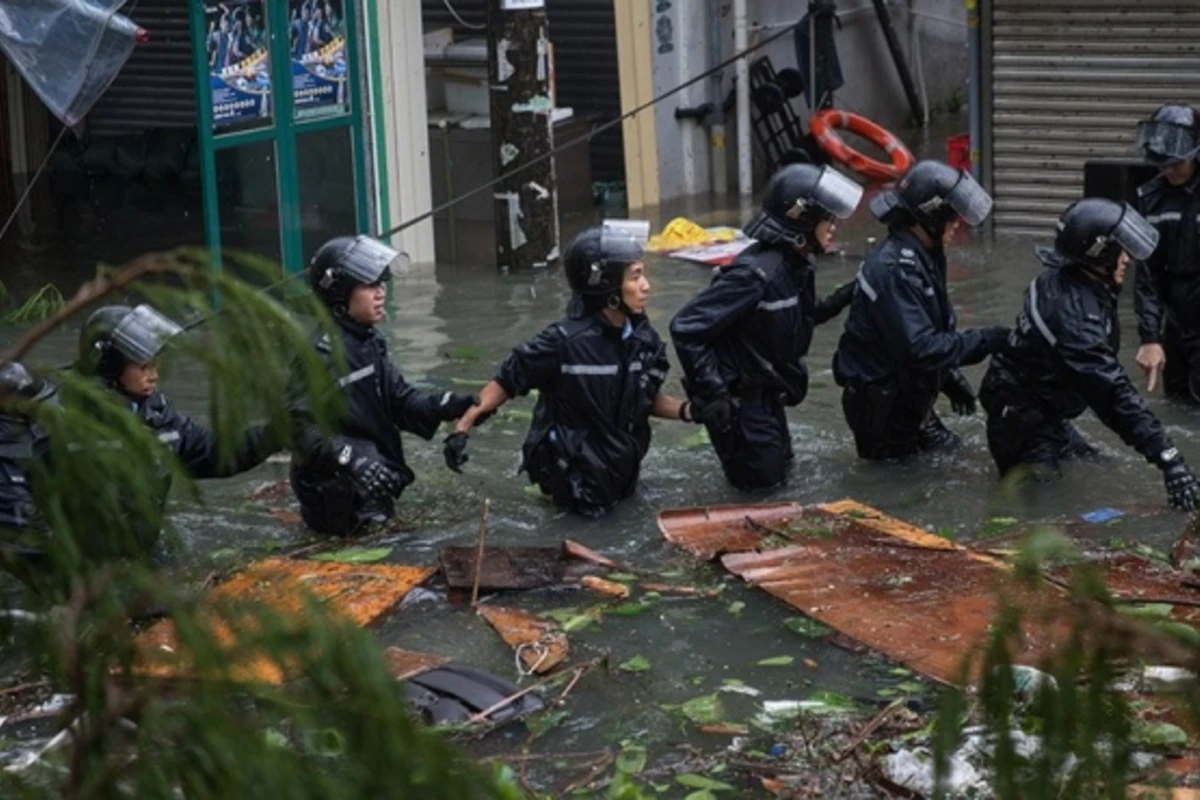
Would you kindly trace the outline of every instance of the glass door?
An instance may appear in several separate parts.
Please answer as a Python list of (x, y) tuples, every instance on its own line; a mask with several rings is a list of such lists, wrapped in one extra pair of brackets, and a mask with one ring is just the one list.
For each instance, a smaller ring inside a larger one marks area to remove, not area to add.
[(250, 261), (281, 266), (284, 273), (301, 270), (317, 246), (333, 236), (365, 232), (368, 219), (365, 147), (362, 134), (362, 95), (357, 66), (359, 21), (350, 0), (191, 0), (194, 61), (197, 74), (206, 238), (215, 269), (236, 268), (258, 282), (272, 282), (282, 276), (279, 267), (245, 269)]

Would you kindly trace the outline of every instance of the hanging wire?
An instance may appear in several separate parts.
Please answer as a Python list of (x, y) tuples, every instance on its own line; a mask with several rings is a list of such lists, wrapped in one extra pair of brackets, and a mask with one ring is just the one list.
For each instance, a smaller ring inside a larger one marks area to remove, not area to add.
[(462, 26), (471, 30), (487, 30), (487, 24), (474, 24), (466, 22), (457, 12), (449, 0), (443, 0), (445, 7), (457, 22)]
[(0, 230), (0, 240), (1, 242), (11, 226), (18, 216), (25, 202), (28, 198), (64, 136), (68, 128), (64, 125), (50, 147), (37, 170), (28, 183), (24, 191)]
[[(514, 175), (555, 156), (563, 151), (589, 141), (595, 136), (617, 126), (626, 120), (644, 111), (723, 70), (752, 53), (791, 33), (798, 23), (793, 23), (749, 46), (742, 51), (669, 90), (619, 116), (597, 126), (588, 132), (557, 146), (548, 152), (514, 168), (506, 173), (465, 192), (430, 210), (407, 220), (389, 229), (376, 234), (377, 238), (384, 239), (420, 223), (474, 195), (496, 186)], [(222, 306), (182, 326), (184, 332), (193, 330), (219, 315), (228, 306)], [(302, 276), (304, 272), (296, 272), (264, 287), (258, 291), (268, 294)], [(745, 92), (749, 87), (738, 87)]]

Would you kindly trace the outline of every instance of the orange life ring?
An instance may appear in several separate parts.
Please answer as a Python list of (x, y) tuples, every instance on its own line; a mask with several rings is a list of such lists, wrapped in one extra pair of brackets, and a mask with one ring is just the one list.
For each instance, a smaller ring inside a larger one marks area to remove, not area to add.
[[(833, 109), (823, 109), (813, 116), (810, 123), (811, 132), (822, 149), (832, 158), (870, 179), (879, 180), (896, 180), (915, 163), (912, 154), (895, 135), (865, 117), (849, 112)], [(849, 146), (836, 132), (836, 128), (844, 128), (864, 137), (884, 150), (890, 159), (890, 163), (871, 159)]]

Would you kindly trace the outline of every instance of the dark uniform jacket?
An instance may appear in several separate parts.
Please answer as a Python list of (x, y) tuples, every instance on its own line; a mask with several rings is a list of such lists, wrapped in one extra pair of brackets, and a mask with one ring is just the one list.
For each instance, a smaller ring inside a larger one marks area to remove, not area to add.
[(1152, 413), (1117, 359), (1120, 340), (1116, 290), (1080, 275), (1044, 249), (1038, 253), (1048, 268), (1032, 281), (1025, 293), (1024, 306), (1005, 348), (993, 356), (980, 390), (980, 398), (989, 415), (1032, 411), (1044, 419), (1072, 419), (1090, 407), (1100, 420), (1152, 463), (1159, 464), (1160, 455), (1172, 445), (1157, 417)]
[(516, 347), (500, 367), (495, 379), (510, 398), (538, 389), (539, 395), (529, 433), (524, 443), (522, 468), (559, 506), (588, 516), (600, 515), (633, 492), (651, 439), (649, 416), (668, 369), (665, 346), (645, 316), (630, 317), (625, 330), (615, 327), (599, 312), (580, 319), (566, 319), (550, 325), (532, 339)]
[[(29, 416), (15, 409), (0, 412), (0, 531), (5, 531), (0, 537), (6, 540), (21, 531), (41, 527), (40, 516), (35, 504), (31, 482), (35, 463), (47, 464), (49, 459), (48, 433)], [(32, 402), (57, 402), (57, 391), (48, 385), (47, 390)]]
[(835, 380), (840, 386), (858, 389), (874, 384), (898, 385), (898, 401), (913, 409), (932, 408), (948, 371), (979, 362), (989, 353), (983, 330), (956, 331), (956, 315), (947, 291), (945, 253), (928, 250), (910, 230), (895, 229), (865, 260), (859, 272), (858, 285), (833, 362)]
[(1141, 343), (1161, 343), (1165, 317), (1169, 317), (1177, 326), (1188, 332), (1200, 332), (1200, 169), (1187, 185), (1174, 188), (1160, 175), (1138, 188), (1140, 212), (1159, 231), (1160, 239), (1155, 252), (1138, 266), (1135, 282), (1135, 306)]
[[(323, 494), (338, 487), (347, 488), (350, 480), (337, 457), (347, 445), (355, 455), (368, 455), (400, 474), (406, 486), (416, 478), (405, 462), (401, 431), (413, 433), (429, 441), (445, 418), (440, 395), (421, 391), (408, 384), (389, 358), (385, 337), (374, 328), (339, 317), (335, 329), (339, 337), (345, 364), (338, 361), (328, 333), (318, 332), (313, 337), (314, 346), (328, 366), (342, 404), (333, 437), (321, 429), (310, 405), (307, 388), (294, 381), (290, 403), (297, 449), (293, 455), (292, 480), (306, 522), (317, 530), (330, 531), (329, 522), (340, 528), (350, 521), (311, 518), (311, 511), (321, 504)], [(390, 517), (391, 507), (382, 510)]]
[(848, 304), (855, 288), (849, 283), (828, 298), (817, 301), (815, 289), (815, 264), (811, 259), (781, 248), (768, 248), (755, 244), (744, 250), (732, 264), (720, 270), (711, 284), (682, 308), (671, 322), (671, 336), (685, 373), (688, 395), (705, 401), (726, 393), (734, 397), (749, 397), (771, 392), (785, 405), (795, 406), (807, 396), (809, 377), (806, 359), (815, 327), (834, 317)]

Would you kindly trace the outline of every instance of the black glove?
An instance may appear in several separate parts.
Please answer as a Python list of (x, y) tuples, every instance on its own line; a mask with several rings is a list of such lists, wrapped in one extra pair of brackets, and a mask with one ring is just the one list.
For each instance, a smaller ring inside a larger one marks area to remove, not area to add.
[(440, 418), (444, 421), (450, 421), (459, 419), (469, 409), (478, 403), (478, 398), (472, 395), (465, 395), (452, 392), (447, 392), (440, 398), (439, 409)]
[(835, 291), (825, 298), (822, 304), (829, 312), (834, 317), (852, 303), (857, 285), (857, 280), (852, 280), (838, 287)]
[[(345, 464), (351, 478), (367, 495), (379, 499), (395, 498), (405, 486), (400, 474), (375, 459), (365, 456), (357, 456)], [(347, 454), (348, 448), (342, 454)]]
[(716, 431), (723, 433), (730, 429), (736, 416), (737, 408), (732, 398), (727, 394), (722, 394), (703, 402), (694, 404), (692, 414), (695, 420), (701, 423), (712, 426)]
[(466, 451), (469, 435), (464, 432), (455, 432), (444, 440), (443, 454), (447, 467), (454, 472), (461, 474), (461, 467), (470, 460)]
[(1007, 341), (1012, 328), (1005, 326), (993, 326), (981, 329), (988, 354), (995, 353), (1002, 349)]
[(961, 416), (969, 416), (975, 414), (977, 407), (976, 396), (967, 379), (957, 370), (950, 370), (946, 375), (942, 387), (942, 392), (951, 402), (952, 410)]
[(1173, 453), (1163, 459), (1163, 475), (1168, 497), (1168, 503), (1172, 508), (1188, 511), (1195, 510), (1200, 504), (1200, 482), (1174, 447), (1166, 452)]

